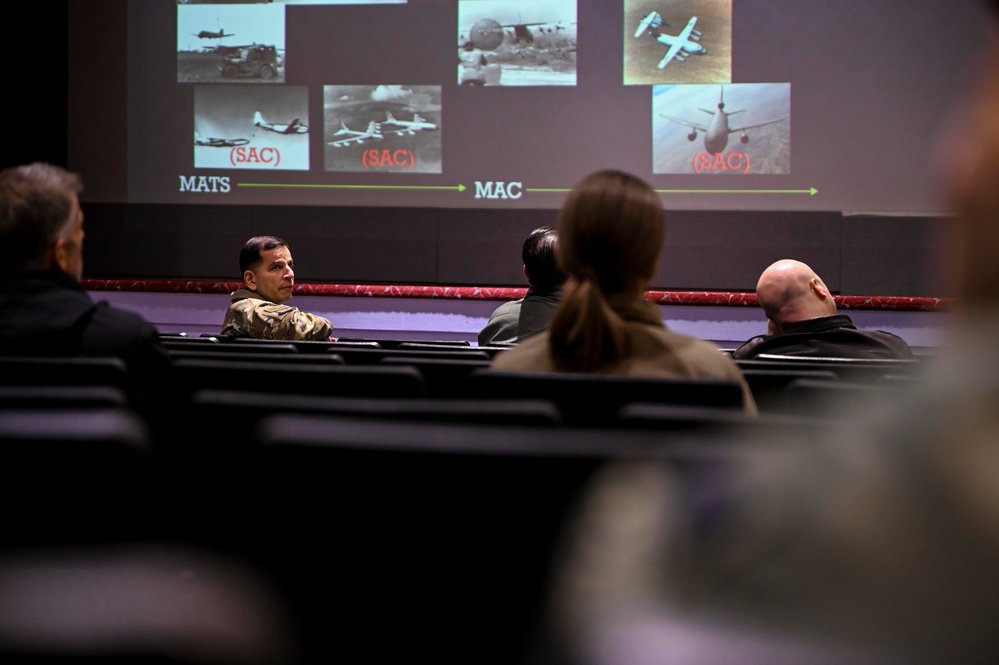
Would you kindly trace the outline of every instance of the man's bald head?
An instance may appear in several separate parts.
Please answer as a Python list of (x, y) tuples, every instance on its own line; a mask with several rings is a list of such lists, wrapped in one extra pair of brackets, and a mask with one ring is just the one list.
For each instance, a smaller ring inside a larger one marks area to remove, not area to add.
[(836, 314), (835, 301), (821, 278), (805, 263), (791, 259), (782, 259), (772, 264), (764, 270), (758, 281), (756, 293), (760, 305), (770, 321), (769, 333), (779, 333), (783, 325), (807, 319)]

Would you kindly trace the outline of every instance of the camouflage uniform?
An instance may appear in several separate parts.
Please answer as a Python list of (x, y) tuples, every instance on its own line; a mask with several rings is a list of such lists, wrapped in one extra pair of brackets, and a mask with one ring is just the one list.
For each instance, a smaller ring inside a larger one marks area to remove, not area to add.
[(226, 313), (221, 334), (231, 337), (249, 337), (261, 339), (296, 340), (328, 340), (333, 331), (331, 322), (327, 319), (313, 314), (302, 312), (295, 307), (271, 302), (263, 299), (255, 292), (245, 288), (241, 288), (231, 294), (232, 302)]

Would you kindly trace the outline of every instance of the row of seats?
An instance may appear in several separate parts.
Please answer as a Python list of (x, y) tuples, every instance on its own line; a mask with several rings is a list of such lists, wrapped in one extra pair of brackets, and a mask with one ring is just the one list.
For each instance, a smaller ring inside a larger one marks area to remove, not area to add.
[[(289, 365), (304, 366), (294, 373), (300, 378), (282, 382), (283, 390), (292, 390), (292, 381), (301, 382), (303, 392), (320, 395), (340, 395), (445, 398), (490, 397), (555, 399), (569, 421), (590, 424), (596, 419), (605, 419), (609, 409), (631, 400), (728, 406), (735, 404), (733, 393), (695, 381), (695, 387), (681, 390), (675, 381), (672, 394), (658, 395), (665, 382), (614, 378), (615, 389), (602, 386), (607, 382), (599, 377), (562, 374), (545, 377), (498, 373), (488, 369), (496, 349), (423, 344), (407, 348), (405, 343), (389, 349), (364, 347), (339, 348), (330, 343), (322, 353), (289, 352), (283, 343), (274, 343), (275, 353), (267, 346), (236, 342), (222, 343), (213, 351), (172, 348), (171, 353), (182, 373), (193, 375), (189, 385), (205, 386), (204, 380), (214, 374), (210, 387), (223, 388), (221, 370), (229, 366), (233, 373), (254, 371), (237, 369), (241, 362), (268, 363), (267, 374), (277, 376)], [(817, 358), (766, 357), (755, 360), (736, 360), (763, 413), (797, 413), (811, 401), (821, 402), (822, 383), (834, 395), (852, 388), (899, 388), (903, 382), (916, 376), (928, 365), (926, 360), (852, 360)], [(397, 376), (396, 383), (384, 382), (384, 393), (371, 393), (361, 376), (376, 366), (397, 368), (380, 371), (387, 376)], [(345, 386), (305, 376), (310, 372), (359, 377)], [(305, 387), (315, 380), (318, 384), (314, 391)], [(344, 365), (346, 369), (334, 369), (333, 365)]]
[[(210, 358), (174, 356), (187, 409), (177, 413), (166, 456), (137, 402), (124, 364), (108, 358), (0, 358), (0, 494), (12, 511), (0, 536), (0, 553), (38, 547), (129, 542), (182, 542), (233, 556), (267, 574), (295, 612), (306, 661), (404, 662), (417, 654), (432, 654), (435, 663), (529, 663), (553, 556), (579, 494), (609, 460), (654, 458), (672, 461), (683, 472), (714, 474), (748, 447), (735, 428), (766, 427), (768, 446), (808, 440), (822, 418), (773, 409), (751, 419), (742, 414), (739, 386), (727, 382), (637, 379), (587, 375), (540, 375), (491, 371), (483, 358), (426, 357), (442, 349), (380, 349), (405, 352), (370, 362), (330, 360), (337, 352), (271, 351), (246, 342), (245, 349)], [(873, 376), (859, 383), (812, 364), (802, 370), (826, 374), (804, 379), (822, 388), (885, 390)], [(888, 370), (915, 375), (913, 366)]]
[(469, 352), (476, 356), (492, 356), (501, 351), (509, 348), (512, 344), (498, 344), (473, 347), (467, 340), (424, 340), (357, 338), (343, 337), (333, 341), (279, 340), (260, 340), (249, 338), (232, 338), (206, 334), (198, 337), (165, 333), (161, 335), (162, 343), (170, 349), (181, 350), (203, 350), (230, 351), (255, 349), (286, 353), (300, 353), (311, 354), (333, 352), (348, 352), (352, 350), (369, 350), (368, 354), (361, 353), (357, 358), (380, 357), (385, 352), (416, 350), (454, 351), (458, 353)]
[[(559, 424), (591, 426), (615, 423), (624, 404), (642, 403), (739, 409), (742, 395), (734, 382), (719, 381), (641, 378), (569, 373), (544, 374), (493, 370), (486, 351), (468, 346), (403, 349), (363, 348), (381, 355), (345, 359), (340, 352), (302, 353), (283, 343), (198, 341), (196, 345), (217, 346), (215, 351), (171, 347), (170, 352), (176, 372), (174, 393), (183, 407), (193, 404), (194, 396), (204, 390), (279, 393), (271, 399), (281, 404), (281, 395), (298, 395), (301, 402), (307, 398), (352, 398), (426, 400), (457, 400), (473, 404), (454, 404), (452, 408), (473, 411), (475, 402), (504, 400), (542, 400), (550, 403)], [(810, 414), (810, 405), (822, 403), (825, 397), (853, 391), (900, 389), (920, 375), (928, 361), (890, 361), (770, 357), (737, 361), (762, 413), (793, 415)], [(115, 359), (69, 358), (0, 358), (0, 396), (9, 404), (28, 404), (46, 385), (45, 398), (65, 402), (88, 400), (123, 401), (138, 410), (148, 408), (138, 396), (124, 365)], [(119, 389), (120, 394), (108, 395), (110, 387)], [(63, 388), (70, 385), (78, 388), (68, 393)], [(19, 386), (33, 386), (28, 392)]]
[[(181, 542), (235, 557), (266, 573), (296, 613), (307, 662), (402, 662), (415, 653), (431, 653), (437, 663), (481, 662), (486, 665), (524, 662), (539, 623), (548, 571), (563, 526), (580, 492), (604, 464), (612, 459), (657, 457), (700, 466), (726, 459), (736, 442), (698, 430), (667, 437), (651, 429), (574, 428), (412, 417), (383, 418), (373, 411), (307, 413), (280, 407), (259, 417), (245, 440), (229, 430), (210, 449), (202, 439), (185, 461), (163, 473), (140, 418), (120, 408), (54, 409), (0, 409), (0, 469), (4, 469), (0, 493), (11, 508), (0, 541), (0, 552), (126, 542)], [(216, 414), (215, 425), (222, 431), (240, 416)], [(215, 394), (213, 407), (225, 403), (225, 395)]]

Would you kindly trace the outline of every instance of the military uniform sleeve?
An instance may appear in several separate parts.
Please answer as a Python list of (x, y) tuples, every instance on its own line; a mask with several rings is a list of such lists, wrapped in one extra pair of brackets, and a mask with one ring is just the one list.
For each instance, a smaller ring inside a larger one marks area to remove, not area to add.
[(231, 336), (245, 336), (260, 339), (291, 340), (307, 340), (320, 341), (329, 339), (333, 332), (332, 324), (328, 319), (314, 314), (303, 312), (296, 307), (248, 298), (234, 303), (227, 312), (222, 333)]

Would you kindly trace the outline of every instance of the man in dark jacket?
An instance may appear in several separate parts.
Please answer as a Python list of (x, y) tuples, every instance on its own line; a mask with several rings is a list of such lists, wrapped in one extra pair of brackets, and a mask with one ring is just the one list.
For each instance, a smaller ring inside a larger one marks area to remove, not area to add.
[(757, 287), (757, 298), (768, 319), (768, 334), (753, 337), (733, 352), (735, 359), (754, 358), (761, 354), (771, 354), (816, 357), (905, 359), (913, 357), (911, 350), (903, 339), (889, 332), (859, 330), (847, 315), (838, 314), (835, 300), (822, 280), (807, 264), (791, 259), (782, 259), (769, 266), (760, 276)]
[(155, 328), (136, 313), (114, 308), (103, 302), (95, 303), (80, 283), (83, 267), (83, 216), (78, 197), (83, 187), (78, 175), (49, 164), (33, 163), (0, 171), (0, 244), (4, 249), (5, 259), (0, 268), (0, 354), (21, 356), (96, 357), (116, 357), (124, 361), (145, 409), (160, 409), (169, 398), (171, 362)]

